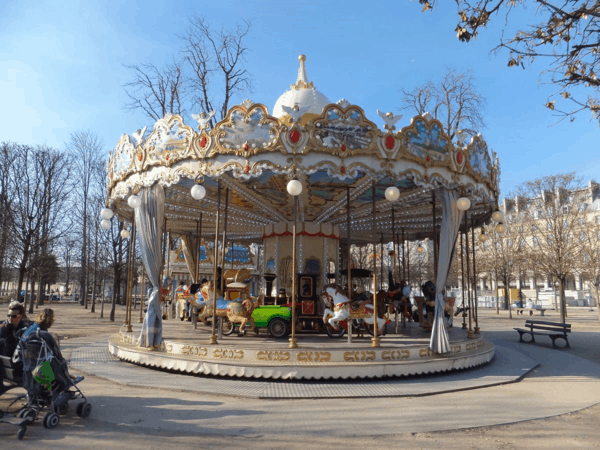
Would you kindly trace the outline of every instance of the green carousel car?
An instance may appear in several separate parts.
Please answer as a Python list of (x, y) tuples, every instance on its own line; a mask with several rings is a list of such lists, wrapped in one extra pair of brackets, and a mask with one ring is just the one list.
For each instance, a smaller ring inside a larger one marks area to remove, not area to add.
[[(288, 336), (291, 331), (291, 326), (292, 312), (291, 307), (278, 305), (263, 305), (255, 308), (252, 313), (252, 318), (254, 322), (256, 334), (260, 328), (266, 328), (268, 335), (275, 338), (282, 338)], [(233, 333), (240, 324), (236, 322), (231, 322), (226, 317), (223, 326), (223, 334), (228, 335)], [(252, 326), (249, 321), (246, 327)]]

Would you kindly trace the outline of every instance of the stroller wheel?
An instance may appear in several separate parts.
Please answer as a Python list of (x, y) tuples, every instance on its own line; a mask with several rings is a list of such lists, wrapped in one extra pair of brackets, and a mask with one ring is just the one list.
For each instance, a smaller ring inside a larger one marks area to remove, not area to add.
[(18, 440), (22, 440), (25, 434), (27, 429), (26, 426), (22, 426), (17, 433), (17, 438)]
[(26, 419), (32, 422), (36, 420), (37, 418), (37, 414), (35, 410), (31, 409), (25, 409), (20, 412), (19, 411), (18, 417), (21, 418)]
[(60, 421), (60, 418), (58, 414), (52, 412), (47, 414), (46, 414), (43, 419), (42, 423), (44, 427), (49, 429), (53, 429), (57, 427)]
[(92, 405), (90, 403), (84, 402), (79, 404), (78, 404), (77, 408), (76, 413), (79, 417), (84, 418), (88, 417), (90, 414), (92, 409)]

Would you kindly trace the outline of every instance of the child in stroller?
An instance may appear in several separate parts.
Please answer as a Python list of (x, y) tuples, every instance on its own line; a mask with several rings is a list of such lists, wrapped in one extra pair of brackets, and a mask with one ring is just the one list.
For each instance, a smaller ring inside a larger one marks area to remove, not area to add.
[(45, 410), (48, 411), (41, 422), (45, 428), (55, 428), (60, 420), (59, 414), (66, 414), (69, 400), (80, 398), (84, 401), (77, 406), (77, 416), (86, 417), (91, 413), (91, 406), (77, 386), (84, 377), (71, 377), (68, 372), (67, 361), (63, 358), (58, 345), (52, 335), (47, 331), (54, 321), (54, 313), (52, 309), (46, 308), (41, 311), (36, 318), (34, 324), (24, 331), (21, 336), (13, 358), (14, 362), (23, 361), (23, 386), (27, 392), (27, 405), (19, 412), (19, 417), (28, 418), (33, 421)]

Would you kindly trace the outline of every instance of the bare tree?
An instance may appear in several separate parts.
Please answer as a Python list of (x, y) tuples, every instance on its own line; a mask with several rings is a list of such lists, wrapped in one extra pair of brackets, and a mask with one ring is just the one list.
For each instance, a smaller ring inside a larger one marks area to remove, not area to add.
[(82, 299), (85, 309), (87, 309), (87, 301), (89, 246), (89, 233), (90, 221), (94, 220), (91, 216), (93, 197), (96, 192), (97, 185), (93, 183), (95, 174), (99, 170), (98, 167), (104, 165), (103, 158), (103, 144), (100, 138), (94, 133), (90, 131), (76, 131), (70, 135), (70, 140), (66, 145), (67, 151), (71, 154), (75, 176), (73, 177), (74, 187), (74, 203), (73, 208), (76, 224), (80, 231), (81, 245), (80, 261), (81, 265), (81, 270), (79, 282)]
[(483, 115), (486, 100), (476, 89), (472, 72), (458, 72), (452, 68), (448, 68), (442, 80), (438, 83), (430, 80), (412, 90), (401, 89), (402, 99), (401, 110), (410, 110), (418, 114), (430, 113), (444, 125), (444, 130), (452, 140), (459, 130), (463, 131), (472, 136), (480, 132), (485, 126)]
[(190, 78), (191, 84), (192, 105), (208, 112), (213, 110), (214, 99), (213, 101), (214, 91), (211, 87), (213, 75), (218, 74), (221, 78), (217, 83), (222, 85), (223, 98), (220, 104), (220, 115), (222, 120), (227, 113), (231, 99), (234, 95), (251, 90), (251, 79), (247, 71), (242, 65), (248, 51), (244, 41), (250, 30), (251, 26), (250, 22), (245, 21), (236, 27), (235, 31), (222, 29), (218, 32), (212, 29), (209, 23), (199, 16), (192, 16), (190, 20), (190, 27), (182, 38), (184, 42), (182, 53), (193, 74)]
[[(233, 30), (214, 30), (209, 23), (199, 16), (192, 16), (189, 20), (189, 27), (181, 37), (183, 45), (179, 52), (181, 59), (174, 57), (173, 62), (161, 68), (149, 63), (136, 66), (125, 66), (133, 72), (133, 78), (123, 86), (130, 100), (124, 107), (128, 110), (141, 110), (149, 117), (155, 121), (163, 117), (168, 113), (181, 115), (198, 108), (206, 113), (215, 110), (215, 104), (219, 109), (221, 120), (226, 114), (233, 97), (238, 94), (251, 90), (251, 77), (243, 65), (248, 50), (244, 43), (252, 25), (245, 21)], [(210, 118), (210, 122), (214, 127), (214, 119)], [(222, 91), (222, 98), (216, 93)]]
[(527, 231), (528, 239), (526, 252), (528, 256), (529, 264), (534, 264), (537, 271), (559, 281), (561, 321), (565, 321), (566, 314), (565, 295), (565, 284), (568, 277), (575, 274), (582, 249), (583, 241), (578, 237), (579, 220), (585, 216), (580, 205), (584, 204), (585, 192), (582, 184), (582, 180), (573, 173), (545, 177), (527, 182), (517, 188), (519, 196), (527, 199), (527, 206), (522, 212), (518, 220)]
[[(533, 8), (541, 19), (538, 23), (517, 31), (511, 36), (505, 39), (503, 33), (499, 44), (492, 50), (495, 54), (502, 50), (508, 50), (508, 67), (525, 67), (525, 63), (531, 64), (537, 59), (547, 60), (548, 64), (541, 74), (548, 77), (550, 83), (556, 85), (558, 89), (547, 102), (546, 106), (564, 118), (570, 115), (571, 121), (575, 119), (574, 114), (583, 110), (590, 110), (593, 118), (597, 119), (600, 125), (600, 79), (598, 79), (598, 69), (600, 65), (600, 2), (592, 0), (535, 0), (528, 2), (521, 0), (455, 0), (458, 7), (459, 22), (456, 28), (457, 38), (465, 43), (476, 38), (481, 28), (485, 28), (494, 16), (503, 11), (505, 24), (510, 25), (509, 15), (519, 9), (527, 11), (526, 4), (535, 4), (538, 8)], [(572, 107), (562, 110), (556, 109), (554, 97), (561, 97), (572, 102)], [(419, 0), (425, 11), (434, 7), (438, 0)], [(581, 93), (586, 91), (590, 93), (587, 97)]]
[(11, 215), (7, 212), (12, 210), (15, 193), (15, 183), (16, 179), (11, 175), (13, 174), (12, 165), (14, 164), (15, 144), (3, 141), (0, 145), (0, 211), (4, 211), (5, 213), (0, 214), (0, 284), (5, 280), (5, 268), (7, 265), (11, 234), (10, 236), (11, 224)]
[(21, 292), (24, 277), (29, 265), (31, 255), (47, 254), (50, 244), (62, 234), (61, 223), (69, 190), (70, 165), (65, 156), (54, 149), (44, 146), (32, 147), (14, 144), (13, 151), (14, 163), (11, 167), (11, 176), (14, 180), (15, 196), (12, 208), (6, 211), (10, 216), (10, 231), (19, 255), (19, 277), (16, 291)]
[(184, 86), (185, 78), (181, 61), (174, 61), (163, 68), (159, 68), (152, 64), (143, 64), (139, 66), (124, 66), (133, 72), (133, 79), (124, 85), (125, 91), (130, 100), (124, 107), (128, 110), (133, 111), (140, 109), (155, 121), (163, 117), (168, 113), (175, 114), (184, 114), (185, 92)]

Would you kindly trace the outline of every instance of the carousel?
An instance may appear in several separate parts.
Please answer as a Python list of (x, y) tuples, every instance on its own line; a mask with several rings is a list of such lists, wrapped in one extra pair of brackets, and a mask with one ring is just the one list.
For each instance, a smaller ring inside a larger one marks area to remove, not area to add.
[[(454, 309), (444, 292), (457, 239), (464, 241), (459, 256), (467, 265), (466, 276), (474, 279), (474, 230), (490, 220), (503, 221), (498, 206), (500, 165), (495, 154), (491, 158), (484, 138), (457, 132), (454, 141), (444, 132), (442, 124), (426, 113), (402, 125), (402, 116), (376, 111), (381, 128), (366, 117), (364, 110), (344, 99), (332, 104), (308, 79), (302, 54), (296, 82), (278, 99), (271, 113), (265, 105), (248, 100), (230, 109), (222, 121), (216, 122), (211, 111), (192, 116), (198, 123), (191, 127), (180, 116), (169, 114), (155, 123), (153, 131), (140, 130), (131, 136), (123, 134), (108, 162), (108, 198), (101, 225), (107, 229), (115, 219), (130, 225), (130, 255), (138, 250), (149, 282), (148, 306), (140, 324), (132, 324), (132, 295), (128, 296), (126, 320), (119, 334), (110, 338), (109, 351), (121, 359), (149, 366), (202, 374), (286, 379), (383, 377), (464, 369), (492, 361), (495, 346), (484, 339), (477, 322), (476, 291), (463, 296), (463, 327), (451, 326)], [(413, 297), (421, 317), (416, 321), (391, 330), (387, 290), (410, 286), (409, 243), (431, 241), (434, 279)], [(194, 288), (184, 293), (189, 299), (192, 324), (166, 319), (165, 304), (172, 299), (171, 276), (176, 262), (185, 269)], [(372, 249), (372, 268), (364, 285), (376, 295), (357, 303), (351, 290), (359, 271), (352, 268), (351, 250), (360, 246)], [(376, 247), (391, 248), (391, 278), (377, 270)], [(360, 330), (367, 330), (371, 339), (354, 336)]]

